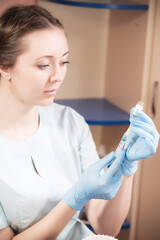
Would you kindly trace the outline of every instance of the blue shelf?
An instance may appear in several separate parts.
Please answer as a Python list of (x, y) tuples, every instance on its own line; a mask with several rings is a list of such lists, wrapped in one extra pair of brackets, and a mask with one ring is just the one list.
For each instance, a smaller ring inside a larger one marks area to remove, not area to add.
[(122, 229), (126, 229), (130, 228), (130, 225), (128, 221), (126, 220), (123, 222)]
[[(94, 230), (91, 225), (90, 225), (88, 220), (84, 211), (84, 210), (83, 208), (80, 212), (79, 217), (82, 222), (83, 220), (83, 222), (91, 231), (95, 231)], [(121, 229), (124, 230), (122, 229), (126, 229), (130, 228), (130, 225), (128, 221), (126, 220), (125, 220), (122, 225)]]
[(69, 5), (79, 7), (100, 8), (98, 9), (111, 9), (128, 10), (148, 10), (148, 6), (147, 4), (143, 4), (132, 2), (134, 1), (120, 0), (86, 0), (88, 1), (82, 0), (48, 0), (48, 1), (60, 4)]
[[(126, 219), (123, 223), (122, 228), (121, 226), (122, 231), (123, 229), (127, 229), (130, 228), (130, 225)], [(91, 224), (86, 224), (86, 225), (91, 231), (95, 231), (94, 230), (90, 225)]]
[(129, 114), (107, 100), (103, 98), (88, 98), (84, 99), (61, 99), (55, 100), (55, 102), (64, 105), (72, 107), (75, 110), (82, 115), (88, 124), (95, 125), (129, 125)]

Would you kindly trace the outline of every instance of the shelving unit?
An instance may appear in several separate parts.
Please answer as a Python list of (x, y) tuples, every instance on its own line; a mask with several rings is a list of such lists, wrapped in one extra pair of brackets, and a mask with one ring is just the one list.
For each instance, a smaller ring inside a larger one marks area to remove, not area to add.
[[(49, 2), (53, 2), (54, 8), (53, 14), (55, 10), (66, 26), (69, 33), (69, 42), (72, 49), (72, 73), (69, 72), (67, 81), (63, 86), (65, 90), (62, 90), (56, 101), (62, 104), (70, 106), (83, 115), (87, 123), (93, 125), (100, 125), (97, 127), (91, 126), (92, 133), (95, 137), (97, 146), (105, 144), (107, 152), (116, 148), (117, 143), (125, 130), (125, 124), (129, 124), (129, 109), (136, 104), (139, 99), (145, 102), (145, 112), (151, 116), (150, 108), (151, 104), (151, 98), (153, 87), (152, 82), (157, 81), (159, 74), (158, 62), (159, 58), (159, 28), (160, 5), (158, 0), (148, 1), (98, 0), (48, 0), (49, 9), (51, 4)], [(136, 174), (134, 182), (131, 209), (127, 218), (128, 222), (124, 222), (122, 234), (120, 239), (135, 240), (148, 239), (160, 239), (159, 223), (160, 215), (158, 210), (160, 195), (154, 191), (157, 182), (155, 177), (159, 167), (158, 154), (154, 158), (157, 165), (153, 166), (153, 160), (146, 160), (143, 162), (139, 162), (139, 168)], [(156, 127), (158, 126), (160, 114), (152, 120), (157, 121)], [(111, 109), (108, 107), (108, 103), (114, 103)], [(126, 232), (130, 235), (126, 238), (122, 235)], [(130, 223), (125, 231), (125, 224)], [(99, 97), (102, 99), (96, 99), (93, 97)], [(148, 178), (151, 173), (152, 179)], [(144, 231), (145, 226), (149, 227)], [(157, 196), (152, 198), (147, 196)], [(142, 4), (136, 2), (144, 2)]]
[(87, 123), (93, 125), (125, 125), (129, 124), (129, 114), (107, 100), (102, 98), (88, 98), (84, 99), (63, 99), (55, 100), (57, 103), (72, 107), (74, 109), (83, 116)]
[(71, 0), (73, 1), (67, 0), (48, 0), (55, 3), (68, 5), (80, 7), (98, 8), (103, 9), (110, 9), (127, 10), (148, 10), (148, 5), (146, 4), (141, 4), (130, 1), (120, 0), (121, 1), (116, 0), (110, 1), (112, 0), (99, 0), (101, 1), (95, 0), (86, 0), (88, 1), (82, 0)]
[[(129, 114), (106, 99), (104, 98), (98, 99), (100, 98), (91, 98), (93, 99), (88, 98), (80, 99), (81, 98), (73, 99), (64, 99), (56, 100), (57, 102), (62, 104), (67, 105), (73, 108), (83, 116), (88, 124), (95, 125), (125, 125), (129, 124)], [(115, 10), (148, 10), (148, 4), (143, 4), (131, 1), (121, 0), (86, 0), (88, 1), (82, 0), (47, 0), (54, 3), (77, 7), (91, 8)]]

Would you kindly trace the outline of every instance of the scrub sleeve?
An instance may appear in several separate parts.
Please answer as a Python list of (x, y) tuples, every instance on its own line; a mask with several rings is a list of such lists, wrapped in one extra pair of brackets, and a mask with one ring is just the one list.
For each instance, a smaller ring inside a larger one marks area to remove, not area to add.
[(4, 228), (8, 226), (8, 223), (4, 212), (2, 206), (0, 202), (0, 229)]

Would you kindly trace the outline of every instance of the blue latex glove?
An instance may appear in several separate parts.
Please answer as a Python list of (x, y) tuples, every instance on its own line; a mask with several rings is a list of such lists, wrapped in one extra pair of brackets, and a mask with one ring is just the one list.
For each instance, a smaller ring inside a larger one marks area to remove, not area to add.
[(130, 116), (131, 127), (129, 135), (127, 139), (125, 147), (126, 147), (126, 155), (122, 164), (122, 170), (123, 174), (129, 176), (136, 172), (137, 168), (137, 161), (143, 159), (148, 158), (153, 155), (156, 151), (158, 145), (159, 139), (159, 133), (158, 133), (154, 124), (150, 117), (148, 116), (142, 111), (137, 110), (136, 112), (136, 116), (137, 117), (133, 116), (133, 112), (134, 108), (132, 108)]
[[(123, 160), (125, 154), (125, 150), (124, 150), (120, 152), (119, 156), (115, 159), (114, 152), (112, 152), (105, 157), (89, 167), (82, 175), (76, 184), (74, 184), (72, 188), (68, 191), (64, 197), (64, 201), (72, 208), (77, 210), (81, 210), (86, 203), (91, 199), (110, 199), (114, 198), (119, 189), (120, 186), (123, 179), (123, 175), (121, 171), (121, 164)], [(109, 166), (110, 164), (113, 160), (115, 160), (114, 161), (108, 169), (101, 174), (102, 169), (106, 166)]]

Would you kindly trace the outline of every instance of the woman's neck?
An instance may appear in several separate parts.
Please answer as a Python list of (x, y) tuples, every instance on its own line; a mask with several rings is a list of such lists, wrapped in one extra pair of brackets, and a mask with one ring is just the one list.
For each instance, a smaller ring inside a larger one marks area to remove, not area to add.
[(39, 126), (39, 115), (38, 108), (37, 106), (29, 105), (19, 102), (11, 96), (10, 95), (6, 96), (0, 92), (0, 135), (9, 139), (19, 141), (23, 141), (30, 137), (31, 136), (36, 132)]

